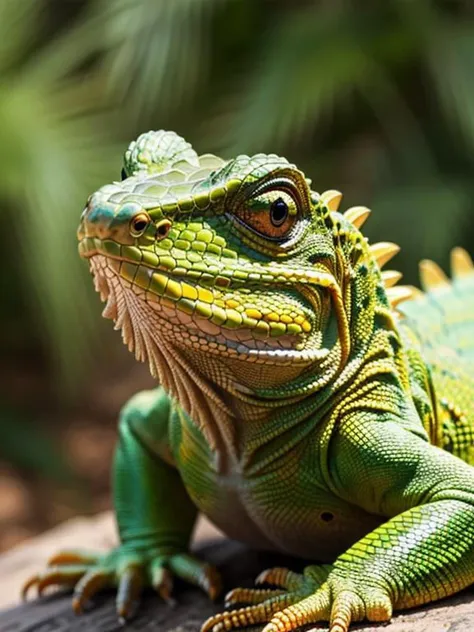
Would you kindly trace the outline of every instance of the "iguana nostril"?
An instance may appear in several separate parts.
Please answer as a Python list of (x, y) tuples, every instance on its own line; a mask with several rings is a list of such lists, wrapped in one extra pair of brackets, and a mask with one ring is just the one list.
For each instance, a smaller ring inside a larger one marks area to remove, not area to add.
[(171, 228), (172, 224), (172, 223), (169, 219), (164, 219), (157, 224), (156, 229), (156, 239), (159, 240), (164, 239), (168, 234)]

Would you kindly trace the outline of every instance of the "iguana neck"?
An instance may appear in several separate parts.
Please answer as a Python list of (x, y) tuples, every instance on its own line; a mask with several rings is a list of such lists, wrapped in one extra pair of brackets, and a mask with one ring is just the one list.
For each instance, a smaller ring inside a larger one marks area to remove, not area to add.
[[(124, 340), (140, 361), (148, 361), (152, 373), (182, 408), (203, 434), (208, 444), (217, 456), (221, 468), (226, 468), (229, 462), (242, 464), (252, 459), (252, 454), (280, 434), (284, 434), (312, 416), (313, 422), (323, 416), (329, 401), (333, 404), (340, 391), (344, 391), (360, 370), (371, 360), (369, 350), (375, 348), (385, 352), (387, 358), (393, 351), (387, 336), (397, 335), (393, 319), (388, 319), (385, 332), (374, 329), (373, 334), (353, 346), (353, 352), (344, 349), (338, 336), (331, 349), (321, 349), (320, 358), (312, 361), (310, 365), (264, 365), (241, 360), (231, 355), (227, 358), (210, 354), (201, 354), (180, 343), (179, 322), (172, 325), (162, 312), (141, 299), (135, 290), (127, 285), (109, 266), (106, 258), (95, 258), (97, 288), (108, 298), (104, 315), (114, 319), (116, 328), (121, 329)], [(393, 372), (399, 370), (392, 356)], [(252, 384), (263, 384), (263, 388), (253, 389)], [(348, 313), (348, 325), (353, 320)], [(378, 343), (373, 342), (377, 334)]]
[[(306, 415), (304, 401), (308, 397), (301, 393), (296, 399), (294, 396), (282, 397), (278, 400), (262, 399), (249, 389), (248, 385), (239, 382), (235, 361), (227, 363), (210, 356), (204, 365), (200, 364), (188, 349), (180, 347), (169, 340), (159, 343), (163, 353), (163, 369), (159, 373), (166, 373), (166, 378), (159, 379), (192, 421), (201, 431), (207, 443), (215, 455), (217, 466), (220, 471), (245, 469), (247, 460), (251, 457), (253, 447), (257, 448), (268, 440), (266, 429), (272, 424), (275, 417), (287, 413), (286, 417), (296, 424)], [(289, 380), (294, 381), (298, 379), (291, 370), (286, 373)], [(287, 422), (285, 430), (290, 427)]]
[[(273, 366), (268, 369), (274, 373), (278, 372), (287, 387), (293, 385), (287, 396), (282, 389), (280, 396), (271, 399), (261, 397), (249, 388), (247, 379), (245, 384), (239, 381), (239, 361), (233, 359), (228, 362), (209, 356), (204, 364), (199, 362), (198, 356), (169, 338), (157, 337), (157, 327), (150, 327), (150, 336), (154, 344), (153, 360), (150, 364), (157, 378), (202, 433), (207, 443), (215, 455), (217, 468), (222, 472), (239, 470), (243, 471), (252, 460), (255, 452), (278, 435), (289, 431), (314, 414), (318, 407), (318, 393), (331, 385), (340, 372), (326, 370), (327, 364), (337, 367), (338, 348), (328, 355), (322, 367), (313, 365), (301, 373), (301, 368), (286, 367), (287, 372)], [(319, 388), (310, 393), (307, 389), (308, 374), (313, 375), (311, 382), (315, 382), (314, 375), (319, 375)]]
[[(315, 431), (321, 428), (321, 424), (327, 425), (337, 412), (341, 414), (355, 406), (376, 408), (386, 388), (387, 380), (397, 382), (400, 402), (404, 401), (404, 389), (400, 382), (397, 361), (394, 357), (387, 332), (378, 330), (374, 335), (374, 347), (350, 361), (336, 377), (317, 391), (307, 394), (301, 393), (297, 401), (293, 398), (282, 399), (279, 406), (270, 406), (256, 398), (242, 399), (241, 394), (226, 391), (206, 377), (200, 375), (200, 385), (188, 377), (188, 393), (197, 405), (190, 414), (184, 405), (192, 423), (198, 425), (208, 444), (212, 447), (216, 460), (216, 468), (222, 473), (238, 473), (255, 476), (269, 467), (272, 462), (301, 447)], [(394, 414), (398, 413), (399, 401), (390, 401)], [(204, 383), (205, 391), (200, 389)]]
[[(399, 381), (400, 365), (404, 360), (394, 355), (391, 339), (396, 334), (395, 330), (378, 328), (363, 347), (341, 367), (338, 361), (341, 351), (338, 343), (319, 366), (313, 364), (304, 371), (280, 372), (283, 389), (274, 387), (276, 398), (262, 397), (238, 381), (239, 373), (238, 362), (233, 358), (227, 362), (210, 357), (200, 364), (196, 354), (167, 341), (166, 346), (166, 367), (173, 380), (167, 387), (193, 423), (198, 426), (215, 455), (219, 471), (251, 471), (264, 468), (268, 462), (297, 447), (333, 411), (343, 407), (346, 401), (349, 405), (353, 393), (360, 387), (362, 394), (366, 392), (369, 400), (390, 374), (392, 380)], [(274, 374), (278, 368), (270, 367)], [(400, 394), (404, 386), (400, 382)]]

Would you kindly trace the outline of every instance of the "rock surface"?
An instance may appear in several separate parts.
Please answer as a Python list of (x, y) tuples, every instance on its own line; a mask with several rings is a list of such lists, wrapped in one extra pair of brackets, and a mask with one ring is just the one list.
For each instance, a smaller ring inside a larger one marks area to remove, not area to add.
[[(82, 616), (76, 617), (71, 610), (70, 595), (59, 594), (50, 596), (0, 612), (0, 632), (120, 632), (199, 632), (201, 623), (213, 613), (222, 610), (222, 603), (212, 604), (201, 591), (182, 584), (177, 584), (175, 594), (178, 604), (174, 609), (161, 602), (151, 591), (146, 593), (135, 618), (124, 627), (118, 622), (114, 609), (114, 596), (111, 591), (96, 599)], [(381, 630), (389, 632), (471, 632), (474, 628), (474, 590), (468, 590), (450, 599), (412, 611), (396, 615), (389, 625), (356, 625), (352, 629), (362, 632)], [(238, 543), (215, 539), (213, 544), (202, 544), (202, 540), (213, 532), (203, 523), (198, 532), (197, 548), (204, 557), (221, 568), (226, 590), (237, 585), (251, 586), (253, 580), (260, 571), (270, 566), (286, 564), (297, 570), (301, 563), (281, 556), (252, 552)], [(100, 544), (99, 535), (108, 531), (109, 538), (114, 538), (110, 518), (104, 517), (94, 524), (94, 542)], [(0, 594), (9, 582), (9, 572), (14, 572), (14, 565), (5, 563), (5, 556), (0, 561)], [(79, 527), (86, 532), (89, 523), (67, 527), (66, 532), (75, 531), (75, 545)], [(63, 539), (56, 537), (55, 548), (63, 546), (68, 538), (71, 547), (71, 539), (63, 535)], [(15, 553), (17, 561), (26, 558), (29, 549), (25, 545), (22, 557)], [(320, 629), (327, 630), (323, 623)], [(43, 541), (42, 552), (46, 548)]]
[[(88, 517), (83, 517), (72, 519), (42, 534), (23, 543), (0, 555), (0, 609), (18, 604), (21, 588), (26, 579), (35, 574), (42, 571), (48, 558), (60, 550), (81, 547), (96, 550), (108, 550), (116, 544), (117, 538), (114, 519), (111, 512), (105, 512), (92, 518)], [(194, 540), (201, 543), (208, 540), (223, 537), (206, 519), (200, 518), (197, 524)]]

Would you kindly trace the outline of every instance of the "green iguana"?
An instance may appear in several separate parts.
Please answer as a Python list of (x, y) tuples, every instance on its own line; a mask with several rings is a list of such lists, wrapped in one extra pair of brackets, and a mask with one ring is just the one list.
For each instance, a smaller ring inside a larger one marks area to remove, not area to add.
[(125, 619), (144, 585), (151, 585), (168, 600), (173, 574), (200, 586), (214, 598), (219, 590), (218, 572), (188, 553), (189, 540), (198, 509), (228, 535), (256, 547), (281, 551), (315, 561), (301, 575), (280, 567), (263, 572), (256, 581), (275, 588), (235, 589), (226, 598), (227, 605), (243, 607), (216, 615), (203, 624), (203, 632), (216, 632), (266, 623), (265, 632), (286, 632), (307, 624), (328, 620), (331, 632), (345, 632), (353, 620), (388, 621), (394, 609), (414, 607), (453, 594), (474, 582), (474, 323), (474, 270), (468, 253), (458, 248), (452, 251), (453, 282), (431, 261), (421, 262), (422, 291), (396, 285), (400, 274), (380, 269), (399, 249), (389, 242), (370, 245), (359, 229), (370, 212), (362, 206), (338, 213), (339, 192), (315, 193), (301, 170), (277, 155), (240, 156), (227, 162), (213, 155), (199, 155), (174, 132), (145, 133), (126, 150), (122, 181), (104, 186), (89, 198), (78, 231), (80, 255), (87, 259), (105, 305), (104, 316), (113, 320), (136, 359), (148, 362), (161, 387), (135, 395), (122, 410), (114, 466), (114, 499), (121, 544), (105, 556), (71, 550), (54, 556), (45, 572), (29, 580), (24, 589), (36, 584), (40, 592), (51, 584), (74, 586), (73, 606), (78, 613), (89, 598), (104, 586), (117, 585), (117, 612)]

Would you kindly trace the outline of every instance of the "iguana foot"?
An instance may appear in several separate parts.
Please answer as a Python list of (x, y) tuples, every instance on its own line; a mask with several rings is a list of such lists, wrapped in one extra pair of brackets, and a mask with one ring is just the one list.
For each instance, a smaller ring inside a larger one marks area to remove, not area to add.
[(297, 574), (287, 569), (275, 568), (263, 572), (256, 580), (256, 584), (267, 583), (275, 586), (280, 590), (254, 589), (235, 589), (226, 596), (226, 606), (245, 603), (253, 604), (236, 610), (223, 612), (208, 619), (201, 628), (201, 632), (222, 632), (267, 623), (262, 632), (291, 632), (309, 624), (325, 621), (330, 621), (330, 632), (347, 632), (351, 621), (359, 621), (365, 619), (372, 621), (389, 621), (392, 613), (392, 604), (387, 594), (378, 588), (364, 588), (359, 584), (338, 575), (331, 565), (312, 566), (306, 568), (303, 574)]
[(214, 600), (221, 591), (221, 581), (218, 572), (211, 566), (186, 553), (164, 555), (153, 549), (143, 552), (123, 547), (119, 547), (106, 554), (95, 553), (84, 551), (64, 551), (52, 556), (45, 571), (30, 578), (23, 586), (22, 594), (25, 599), (30, 588), (36, 585), (39, 596), (49, 586), (74, 588), (72, 607), (77, 614), (81, 613), (87, 601), (104, 588), (117, 586), (116, 606), (118, 615), (121, 619), (127, 619), (132, 615), (143, 588), (148, 585), (152, 586), (165, 601), (172, 603), (171, 595), (173, 583), (171, 579), (173, 575), (201, 588)]

